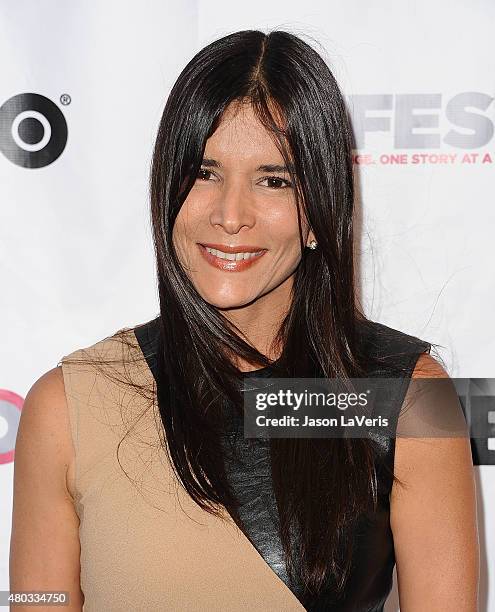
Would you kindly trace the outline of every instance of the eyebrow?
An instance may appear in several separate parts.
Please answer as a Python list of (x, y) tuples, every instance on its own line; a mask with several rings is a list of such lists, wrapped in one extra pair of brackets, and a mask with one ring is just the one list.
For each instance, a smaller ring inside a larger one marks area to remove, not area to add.
[[(270, 164), (265, 164), (257, 167), (255, 171), (272, 173), (279, 172), (289, 172), (290, 167), (294, 172), (294, 165), (290, 164), (289, 168), (284, 165)], [(221, 163), (213, 159), (209, 158), (203, 158), (202, 165), (206, 167), (220, 168), (222, 167)]]

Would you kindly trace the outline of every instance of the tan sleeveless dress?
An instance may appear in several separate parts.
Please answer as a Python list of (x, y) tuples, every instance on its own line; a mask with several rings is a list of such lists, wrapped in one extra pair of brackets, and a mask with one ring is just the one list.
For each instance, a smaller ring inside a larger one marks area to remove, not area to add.
[[(81, 586), (85, 599), (83, 610), (88, 612), (147, 611), (235, 611), (239, 610), (300, 611), (305, 609), (292, 592), (270, 567), (226, 512), (219, 519), (200, 509), (178, 483), (164, 449), (159, 417), (155, 404), (124, 382), (127, 374), (129, 380), (153, 390), (154, 379), (132, 330), (125, 327), (121, 332), (129, 347), (116, 334), (63, 357), (61, 361), (75, 453), (74, 505), (80, 521), (79, 532), (81, 548)], [(87, 359), (103, 361), (98, 372), (94, 365), (84, 363)]]

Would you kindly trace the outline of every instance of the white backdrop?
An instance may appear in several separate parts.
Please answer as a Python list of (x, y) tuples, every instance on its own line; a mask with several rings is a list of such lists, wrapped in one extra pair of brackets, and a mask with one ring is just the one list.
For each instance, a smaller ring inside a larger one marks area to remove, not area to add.
[[(389, 0), (371, 4), (365, 0), (292, 2), (279, 0), (233, 3), (226, 0), (71, 2), (23, 0), (0, 0), (0, 52), (2, 75), (0, 86), (0, 265), (2, 330), (0, 376), (0, 589), (7, 589), (14, 445), (21, 402), (34, 381), (72, 350), (95, 342), (120, 328), (149, 320), (158, 310), (146, 187), (153, 141), (168, 90), (184, 65), (198, 49), (220, 36), (241, 29), (285, 29), (302, 36), (324, 55), (347, 97), (358, 140), (358, 178), (362, 297), (369, 317), (438, 344), (452, 377), (495, 377), (495, 341), (491, 327), (495, 285), (490, 263), (495, 217), (492, 201), (495, 157), (494, 57), (491, 45), (495, 6), (490, 0), (395, 3)], [(476, 466), (481, 554), (480, 610), (495, 611), (495, 560), (495, 521), (488, 519), (495, 511), (495, 460), (489, 453), (489, 464)], [(385, 608), (390, 612), (398, 608), (395, 588)]]

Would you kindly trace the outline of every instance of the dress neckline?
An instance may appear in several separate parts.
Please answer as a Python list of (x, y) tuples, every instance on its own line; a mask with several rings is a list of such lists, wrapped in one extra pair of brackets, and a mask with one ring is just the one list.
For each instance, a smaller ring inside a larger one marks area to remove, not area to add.
[(242, 372), (242, 376), (247, 378), (256, 377), (261, 377), (270, 376), (273, 372), (274, 366), (278, 363), (279, 359), (278, 359), (271, 364), (272, 365), (267, 366), (254, 370)]

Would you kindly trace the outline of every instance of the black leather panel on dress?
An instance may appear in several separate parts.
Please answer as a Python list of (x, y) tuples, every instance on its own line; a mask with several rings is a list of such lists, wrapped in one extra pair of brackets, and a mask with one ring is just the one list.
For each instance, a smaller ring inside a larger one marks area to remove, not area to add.
[[(337, 612), (381, 612), (392, 587), (392, 577), (395, 560), (392, 532), (390, 526), (389, 494), (391, 490), (395, 445), (395, 439), (378, 433), (370, 434), (378, 444), (381, 463), (377, 467), (379, 490), (377, 510), (360, 520), (356, 531), (353, 567), (342, 598), (335, 604), (333, 592), (324, 590), (312, 601), (304, 600), (302, 585), (289, 583), (281, 542), (278, 532), (278, 516), (275, 498), (271, 482), (270, 449), (268, 440), (247, 440), (243, 437), (241, 418), (237, 416), (224, 442), (227, 450), (233, 443), (238, 461), (226, 453), (226, 473), (240, 503), (239, 515), (244, 533), (266, 562), (310, 612), (328, 611)], [(362, 351), (379, 359), (368, 373), (369, 377), (392, 378), (391, 368), (399, 367), (402, 379), (392, 393), (385, 394), (385, 403), (380, 403), (380, 414), (389, 417), (395, 428), (410, 377), (419, 354), (430, 350), (430, 344), (419, 339), (375, 322), (369, 322), (361, 328)], [(156, 350), (158, 345), (159, 317), (133, 330), (156, 380)], [(270, 379), (270, 367), (245, 374), (243, 388), (253, 388), (251, 377)]]

